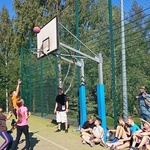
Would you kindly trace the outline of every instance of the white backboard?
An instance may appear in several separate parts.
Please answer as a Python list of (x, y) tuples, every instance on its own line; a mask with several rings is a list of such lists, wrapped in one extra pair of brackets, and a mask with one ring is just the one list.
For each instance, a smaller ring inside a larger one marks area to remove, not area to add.
[(58, 34), (58, 19), (56, 15), (52, 20), (42, 27), (41, 30), (37, 35), (37, 58), (40, 58), (51, 53), (56, 50), (58, 50), (59, 45)]

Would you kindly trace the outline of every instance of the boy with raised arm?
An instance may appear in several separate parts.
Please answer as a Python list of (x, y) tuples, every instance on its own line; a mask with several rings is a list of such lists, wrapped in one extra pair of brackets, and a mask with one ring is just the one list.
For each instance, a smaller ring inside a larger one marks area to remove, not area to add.
[(14, 90), (10, 92), (11, 100), (13, 108), (13, 113), (15, 116), (16, 119), (17, 117), (16, 111), (18, 107), (16, 103), (19, 99), (19, 93), (21, 81), (19, 78), (17, 82), (18, 82), (16, 89), (17, 90)]

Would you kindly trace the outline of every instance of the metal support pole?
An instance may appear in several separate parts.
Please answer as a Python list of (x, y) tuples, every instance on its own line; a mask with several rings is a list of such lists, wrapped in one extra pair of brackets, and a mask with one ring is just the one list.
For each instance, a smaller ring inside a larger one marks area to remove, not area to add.
[(99, 73), (99, 84), (103, 84), (103, 76), (102, 63), (103, 63), (102, 56), (100, 53), (98, 57), (99, 59), (98, 69)]
[(123, 111), (124, 119), (127, 119), (128, 112), (128, 108), (127, 95), (127, 87), (126, 72), (126, 58), (125, 43), (125, 38), (124, 23), (124, 7), (123, 0), (121, 0), (121, 38), (122, 54), (122, 75), (123, 91)]
[(84, 73), (84, 63), (83, 59), (80, 60), (81, 66), (81, 85), (84, 85), (85, 84)]
[(104, 135), (104, 140), (106, 141), (107, 126), (106, 125), (106, 111), (105, 96), (104, 89), (103, 78), (102, 63), (102, 58), (101, 54), (98, 55), (99, 61), (98, 67), (99, 73), (98, 71), (99, 75), (99, 84), (97, 86), (97, 99), (98, 111), (98, 115), (102, 120), (102, 126), (104, 130), (105, 134)]
[[(79, 10), (78, 12), (79, 6), (79, 2), (80, 1), (76, 0), (76, 38), (79, 39)], [(79, 42), (80, 41), (76, 40), (76, 49), (79, 50)], [(80, 83), (80, 72), (78, 69), (78, 83)]]
[[(76, 0), (76, 7), (75, 5), (76, 11), (76, 38), (79, 39), (79, 10), (78, 12), (79, 6), (79, 0)], [(81, 80), (83, 79), (80, 79), (80, 69), (81, 68), (77, 67), (77, 71), (78, 85), (78, 89), (80, 86), (80, 82), (83, 82)], [(80, 41), (76, 40), (76, 49), (80, 51), (79, 46), (79, 42)], [(80, 121), (79, 115), (80, 117), (79, 109), (78, 107), (78, 124), (80, 124), (80, 122), (79, 119)], [(80, 105), (79, 98), (78, 96), (78, 105)], [(80, 60), (80, 58), (77, 59)]]
[(80, 118), (80, 129), (82, 127), (84, 123), (87, 119), (86, 114), (86, 90), (84, 82), (84, 63), (82, 58), (81, 60), (81, 86), (79, 88), (79, 99), (80, 111), (79, 112), (80, 116), (79, 114)]

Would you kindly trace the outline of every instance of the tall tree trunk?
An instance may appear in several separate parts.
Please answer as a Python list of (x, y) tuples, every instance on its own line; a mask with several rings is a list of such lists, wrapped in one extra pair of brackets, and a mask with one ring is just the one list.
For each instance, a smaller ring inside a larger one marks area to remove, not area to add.
[(5, 77), (5, 82), (6, 84), (5, 89), (6, 103), (6, 112), (8, 112), (8, 80), (7, 76), (8, 72), (8, 53), (6, 49), (5, 56), (5, 74), (6, 72)]

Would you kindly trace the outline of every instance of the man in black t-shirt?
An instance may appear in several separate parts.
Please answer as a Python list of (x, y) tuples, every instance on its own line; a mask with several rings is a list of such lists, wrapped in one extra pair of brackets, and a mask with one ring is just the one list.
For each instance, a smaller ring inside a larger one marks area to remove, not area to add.
[(61, 123), (65, 123), (65, 133), (68, 133), (68, 123), (67, 119), (68, 107), (68, 99), (66, 95), (66, 94), (63, 93), (62, 87), (58, 87), (58, 94), (55, 101), (56, 101), (54, 112), (55, 115), (56, 113), (56, 120), (58, 124), (58, 129), (54, 132), (60, 132), (61, 130)]
[[(81, 138), (83, 135), (87, 135), (90, 136), (92, 130), (95, 126), (94, 121), (95, 121), (93, 116), (90, 115), (88, 118), (88, 121), (85, 122), (82, 127), (80, 131), (81, 135)], [(85, 144), (86, 143), (83, 139), (82, 143)]]

